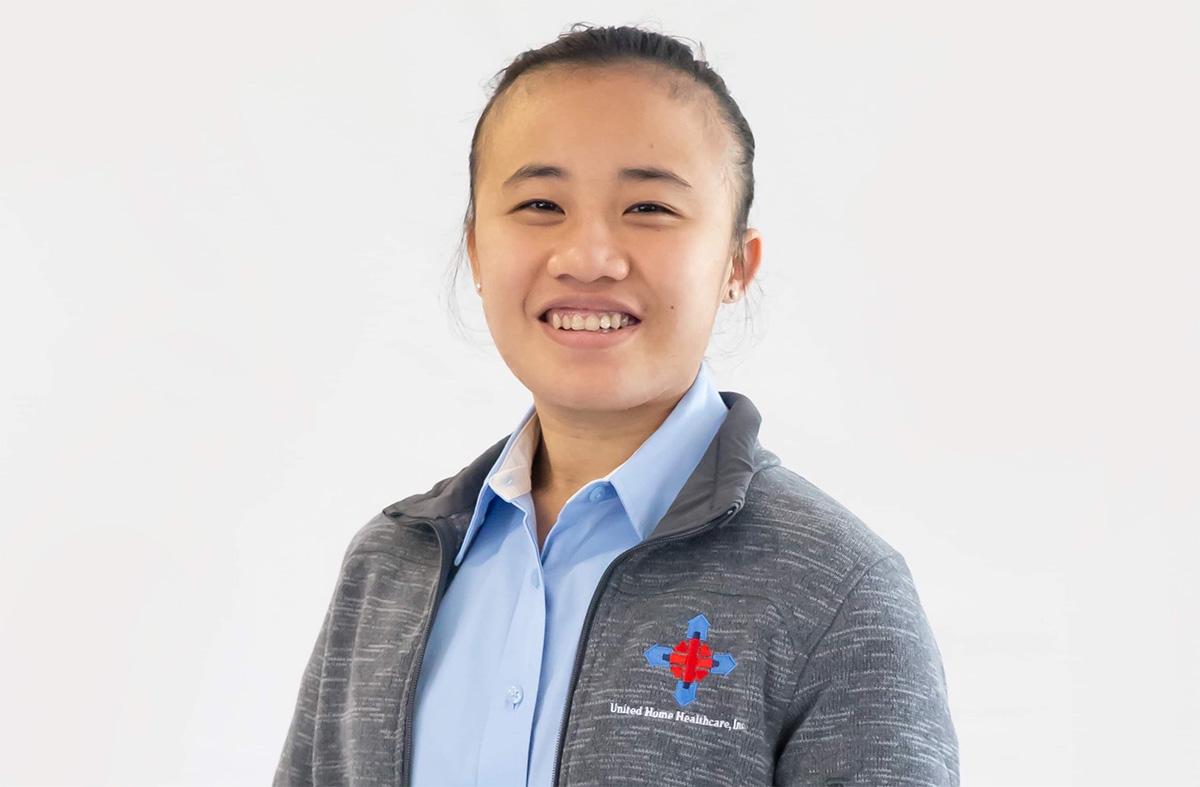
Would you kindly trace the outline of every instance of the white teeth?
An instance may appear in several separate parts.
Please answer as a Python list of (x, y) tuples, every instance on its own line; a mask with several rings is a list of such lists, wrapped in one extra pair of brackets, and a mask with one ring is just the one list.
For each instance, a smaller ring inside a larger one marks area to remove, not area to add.
[(548, 321), (554, 328), (566, 330), (601, 331), (616, 330), (628, 325), (632, 322), (629, 315), (617, 312), (607, 313), (597, 313), (593, 312), (585, 313), (551, 310), (548, 316)]

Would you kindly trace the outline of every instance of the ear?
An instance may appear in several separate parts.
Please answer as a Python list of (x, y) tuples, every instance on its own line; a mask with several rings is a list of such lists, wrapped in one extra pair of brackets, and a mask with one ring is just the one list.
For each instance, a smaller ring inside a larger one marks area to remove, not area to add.
[(468, 229), (467, 236), (467, 248), (470, 268), (474, 282), (481, 282), (475, 242), (475, 230), (473, 225)]
[(725, 288), (736, 282), (742, 293), (746, 291), (759, 270), (762, 254), (762, 236), (760, 231), (754, 228), (748, 228), (744, 233), (741, 248), (741, 265), (732, 264), (729, 278), (726, 283)]

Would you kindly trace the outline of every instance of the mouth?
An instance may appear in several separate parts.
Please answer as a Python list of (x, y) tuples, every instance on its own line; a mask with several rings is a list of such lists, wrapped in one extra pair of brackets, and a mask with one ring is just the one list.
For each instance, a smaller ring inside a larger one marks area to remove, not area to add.
[(613, 333), (628, 329), (641, 323), (640, 319), (628, 313), (579, 310), (550, 309), (540, 315), (538, 320), (556, 330), (569, 333)]
[(639, 333), (642, 321), (631, 315), (617, 312), (587, 312), (580, 310), (551, 309), (539, 316), (538, 320), (549, 339), (562, 346), (579, 350), (599, 350), (616, 347), (630, 341)]

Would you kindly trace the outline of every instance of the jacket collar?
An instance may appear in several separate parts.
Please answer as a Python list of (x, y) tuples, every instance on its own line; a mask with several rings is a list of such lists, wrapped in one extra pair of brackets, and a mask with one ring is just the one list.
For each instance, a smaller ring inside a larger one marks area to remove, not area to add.
[[(761, 446), (758, 437), (762, 416), (749, 397), (733, 391), (719, 391), (729, 411), (703, 456), (666, 513), (646, 540), (661, 538), (711, 519), (722, 511), (743, 506), (752, 476), (764, 468), (780, 464), (779, 457)], [(457, 473), (438, 482), (428, 491), (407, 497), (384, 508), (383, 514), (398, 520), (449, 520), (461, 539), (473, 514), (480, 490), (490, 470), (510, 438), (507, 434)]]

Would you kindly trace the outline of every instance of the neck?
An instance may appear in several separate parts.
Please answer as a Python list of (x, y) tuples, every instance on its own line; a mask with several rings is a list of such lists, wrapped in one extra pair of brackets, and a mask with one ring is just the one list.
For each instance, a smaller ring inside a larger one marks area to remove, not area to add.
[(606, 475), (625, 461), (658, 429), (685, 394), (687, 389), (664, 399), (652, 400), (631, 409), (615, 411), (577, 411), (534, 400), (541, 433), (531, 472), (531, 484), (535, 491), (556, 493), (568, 497), (589, 482)]

